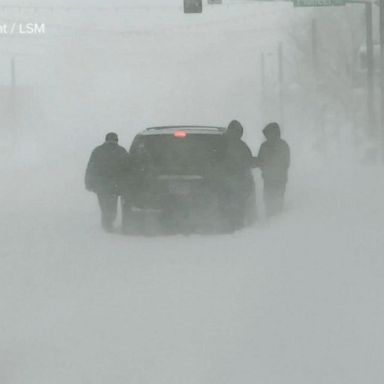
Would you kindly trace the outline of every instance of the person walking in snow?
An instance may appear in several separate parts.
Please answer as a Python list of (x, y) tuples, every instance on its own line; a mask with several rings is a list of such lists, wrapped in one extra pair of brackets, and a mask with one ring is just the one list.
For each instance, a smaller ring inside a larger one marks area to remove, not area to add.
[(224, 190), (227, 196), (227, 215), (230, 222), (230, 226), (232, 230), (243, 228), (245, 224), (250, 224), (256, 219), (256, 207), (254, 199), (254, 194), (255, 188), (254, 181), (251, 169), (252, 165), (252, 153), (247, 144), (242, 140), (243, 132), (243, 128), (240, 122), (232, 120), (227, 129), (226, 135), (227, 141), (225, 171), (227, 175), (227, 181)]
[(265, 207), (267, 216), (272, 216), (282, 211), (284, 202), (284, 196), (288, 179), (288, 171), (290, 164), (290, 149), (288, 143), (281, 138), (281, 132), (279, 124), (275, 122), (267, 124), (263, 131), (266, 141), (261, 146), (257, 157), (255, 160), (255, 165), (261, 169), (264, 186), (263, 194)]
[(113, 224), (117, 215), (118, 198), (121, 193), (121, 184), (124, 178), (128, 155), (126, 150), (122, 146), (118, 145), (118, 134), (111, 132), (106, 135), (104, 143), (94, 149), (91, 155), (86, 169), (85, 178), (85, 183), (86, 189), (96, 193), (101, 211), (101, 218), (102, 228), (108, 232), (113, 232), (114, 228)]

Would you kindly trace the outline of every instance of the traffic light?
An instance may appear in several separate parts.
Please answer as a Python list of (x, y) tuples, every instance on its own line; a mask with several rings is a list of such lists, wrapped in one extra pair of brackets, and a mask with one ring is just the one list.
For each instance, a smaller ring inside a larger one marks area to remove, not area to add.
[(184, 0), (184, 13), (202, 13), (202, 0)]

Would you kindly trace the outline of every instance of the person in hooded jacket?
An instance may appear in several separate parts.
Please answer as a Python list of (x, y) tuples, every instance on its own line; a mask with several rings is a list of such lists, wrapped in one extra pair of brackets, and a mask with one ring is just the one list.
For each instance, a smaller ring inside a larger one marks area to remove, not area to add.
[(122, 184), (125, 178), (128, 156), (127, 152), (122, 146), (118, 145), (118, 134), (111, 132), (106, 135), (104, 143), (94, 149), (91, 155), (86, 169), (85, 178), (85, 183), (86, 189), (96, 193), (101, 211), (101, 221), (103, 229), (108, 232), (112, 232), (114, 229), (113, 224), (116, 218), (117, 214), (118, 197), (122, 194)]
[(251, 224), (255, 220), (256, 214), (256, 208), (254, 198), (255, 188), (253, 176), (251, 168), (252, 166), (252, 153), (247, 144), (241, 139), (243, 135), (243, 126), (236, 120), (232, 120), (228, 127), (226, 134), (227, 141), (226, 158), (224, 166), (227, 180), (224, 190), (226, 195), (227, 217), (231, 230), (239, 229), (243, 227), (247, 224)]
[(254, 164), (261, 169), (264, 186), (263, 196), (267, 216), (272, 216), (282, 211), (284, 202), (284, 196), (288, 179), (288, 171), (290, 164), (290, 149), (288, 143), (281, 138), (281, 131), (278, 123), (272, 121), (262, 130), (266, 140), (261, 146), (257, 157)]

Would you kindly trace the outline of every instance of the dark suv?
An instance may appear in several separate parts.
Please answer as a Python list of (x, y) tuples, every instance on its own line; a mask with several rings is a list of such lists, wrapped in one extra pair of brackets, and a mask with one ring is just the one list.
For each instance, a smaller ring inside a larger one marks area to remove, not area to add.
[[(126, 201), (123, 218), (123, 226), (127, 232), (173, 233), (178, 232), (185, 233), (195, 232), (200, 233), (227, 232), (237, 229), (232, 222), (233, 216), (240, 214), (245, 225), (251, 222), (255, 202), (253, 178), (250, 170), (244, 177), (244, 183), (236, 181), (247, 189), (246, 193), (240, 194), (229, 187), (231, 180), (228, 168), (226, 128), (198, 126), (178, 126), (176, 127), (160, 127), (148, 128), (136, 136), (130, 148), (130, 172), (131, 182)], [(241, 212), (233, 211), (242, 206)]]

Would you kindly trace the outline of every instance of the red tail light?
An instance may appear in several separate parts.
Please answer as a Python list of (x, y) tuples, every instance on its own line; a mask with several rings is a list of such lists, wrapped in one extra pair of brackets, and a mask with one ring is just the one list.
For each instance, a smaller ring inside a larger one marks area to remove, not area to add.
[(187, 133), (184, 131), (177, 131), (174, 133), (174, 137), (177, 138), (185, 138), (187, 137)]

